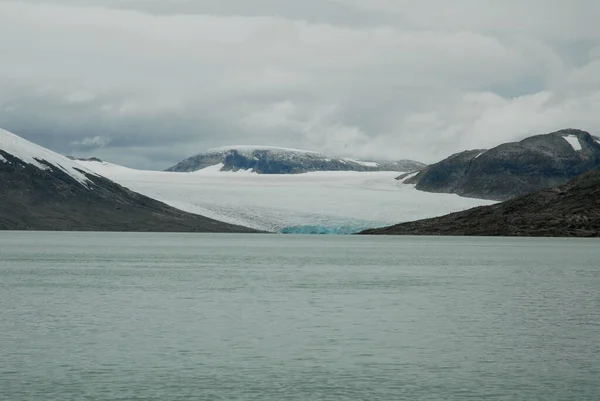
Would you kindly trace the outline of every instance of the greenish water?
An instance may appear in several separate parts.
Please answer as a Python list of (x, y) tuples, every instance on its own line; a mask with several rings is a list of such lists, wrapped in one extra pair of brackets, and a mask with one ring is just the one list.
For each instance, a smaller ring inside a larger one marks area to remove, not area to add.
[(592, 240), (538, 239), (377, 237), (76, 233), (28, 233), (0, 232), (0, 400), (251, 400), (600, 400), (600, 242)]

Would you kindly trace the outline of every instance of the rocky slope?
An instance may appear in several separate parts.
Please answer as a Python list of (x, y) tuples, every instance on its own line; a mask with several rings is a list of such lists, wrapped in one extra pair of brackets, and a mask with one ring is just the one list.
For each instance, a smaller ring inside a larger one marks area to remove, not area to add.
[(405, 235), (458, 235), (481, 236), (527, 236), (596, 237), (600, 236), (600, 171), (592, 171), (582, 175), (561, 186), (540, 190), (534, 193), (489, 206), (478, 207), (440, 217), (404, 223), (388, 227), (363, 231), (362, 234)]
[(426, 167), (414, 176), (402, 176), (398, 178), (405, 183), (416, 184), (417, 189), (430, 192), (454, 193), (462, 196), (496, 200), (504, 200), (529, 193), (536, 190), (560, 185), (585, 172), (600, 168), (600, 139), (580, 130), (567, 129), (548, 134), (533, 136), (518, 142), (506, 143), (489, 150), (472, 150), (456, 154), (440, 162)]
[(220, 165), (221, 171), (230, 171), (247, 170), (261, 174), (296, 174), (317, 171), (414, 171), (423, 168), (424, 164), (410, 160), (392, 161), (361, 161), (348, 158), (329, 157), (320, 153), (302, 150), (268, 147), (236, 146), (237, 147), (219, 148), (193, 156), (167, 169), (167, 171), (180, 172), (188, 172), (197, 171), (212, 166)]
[(131, 191), (103, 177), (88, 170), (76, 162), (32, 143), (4, 130), (0, 130), (0, 230), (71, 230), (104, 231), (158, 231), (189, 232), (253, 232), (254, 230), (224, 223), (197, 215), (184, 212), (147, 197)]

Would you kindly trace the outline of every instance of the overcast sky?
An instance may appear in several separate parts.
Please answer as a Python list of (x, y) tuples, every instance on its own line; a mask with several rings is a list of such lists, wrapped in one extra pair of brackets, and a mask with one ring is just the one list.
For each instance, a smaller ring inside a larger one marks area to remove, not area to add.
[(410, 158), (430, 163), (466, 148), (480, 148), (569, 127), (600, 133), (600, 0), (209, 0), (23, 0), (16, 2), (0, 0), (0, 126), (63, 154), (92, 155), (132, 167), (163, 169), (190, 155), (221, 145), (254, 144), (294, 147), (362, 158)]

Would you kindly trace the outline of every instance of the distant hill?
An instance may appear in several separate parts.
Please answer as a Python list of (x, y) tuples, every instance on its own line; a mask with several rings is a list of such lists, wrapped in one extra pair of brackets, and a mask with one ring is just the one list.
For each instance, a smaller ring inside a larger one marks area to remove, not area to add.
[(482, 236), (519, 236), (596, 237), (600, 236), (600, 171), (593, 171), (584, 174), (561, 186), (539, 190), (534, 193), (489, 206), (483, 206), (434, 218), (404, 223), (387, 227), (363, 231), (361, 234), (398, 235), (437, 235)]
[(489, 150), (482, 149), (465, 151), (451, 156), (444, 160), (426, 167), (415, 175), (398, 177), (403, 183), (416, 184), (417, 189), (429, 192), (454, 193), (462, 196), (494, 200), (504, 200), (529, 193), (539, 189), (560, 185), (583, 173), (600, 168), (600, 138), (595, 137), (584, 131), (572, 129), (566, 129), (548, 134), (529, 137), (519, 142), (506, 143)]
[(75, 161), (32, 143), (5, 130), (0, 130), (0, 230), (76, 230), (99, 231), (166, 231), (193, 232), (255, 232), (248, 228), (227, 224), (201, 216), (184, 212), (152, 199), (129, 190), (87, 169)]
[(327, 156), (317, 152), (264, 146), (235, 146), (215, 149), (190, 157), (171, 167), (166, 170), (176, 172), (191, 172), (218, 165), (221, 171), (229, 171), (248, 170), (260, 174), (295, 174), (316, 171), (396, 171), (403, 172), (420, 170), (426, 165), (411, 160), (389, 161), (363, 161), (346, 158)]

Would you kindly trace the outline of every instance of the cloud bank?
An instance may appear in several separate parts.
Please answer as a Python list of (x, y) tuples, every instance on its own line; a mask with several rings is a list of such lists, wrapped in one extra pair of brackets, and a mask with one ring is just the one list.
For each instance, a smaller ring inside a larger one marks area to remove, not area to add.
[(600, 30), (593, 16), (600, 15), (600, 3), (593, 0), (522, 0), (457, 0), (451, 3), (441, 0), (306, 0), (300, 3), (275, 0), (237, 0), (160, 2), (156, 0), (93, 0), (86, 3), (67, 1), (0, 1), (0, 126), (68, 155), (96, 156), (133, 167), (162, 169), (190, 155), (219, 145), (254, 144), (294, 147), (364, 158), (411, 158), (430, 163), (464, 148), (490, 147), (505, 141), (568, 127), (600, 132)]

